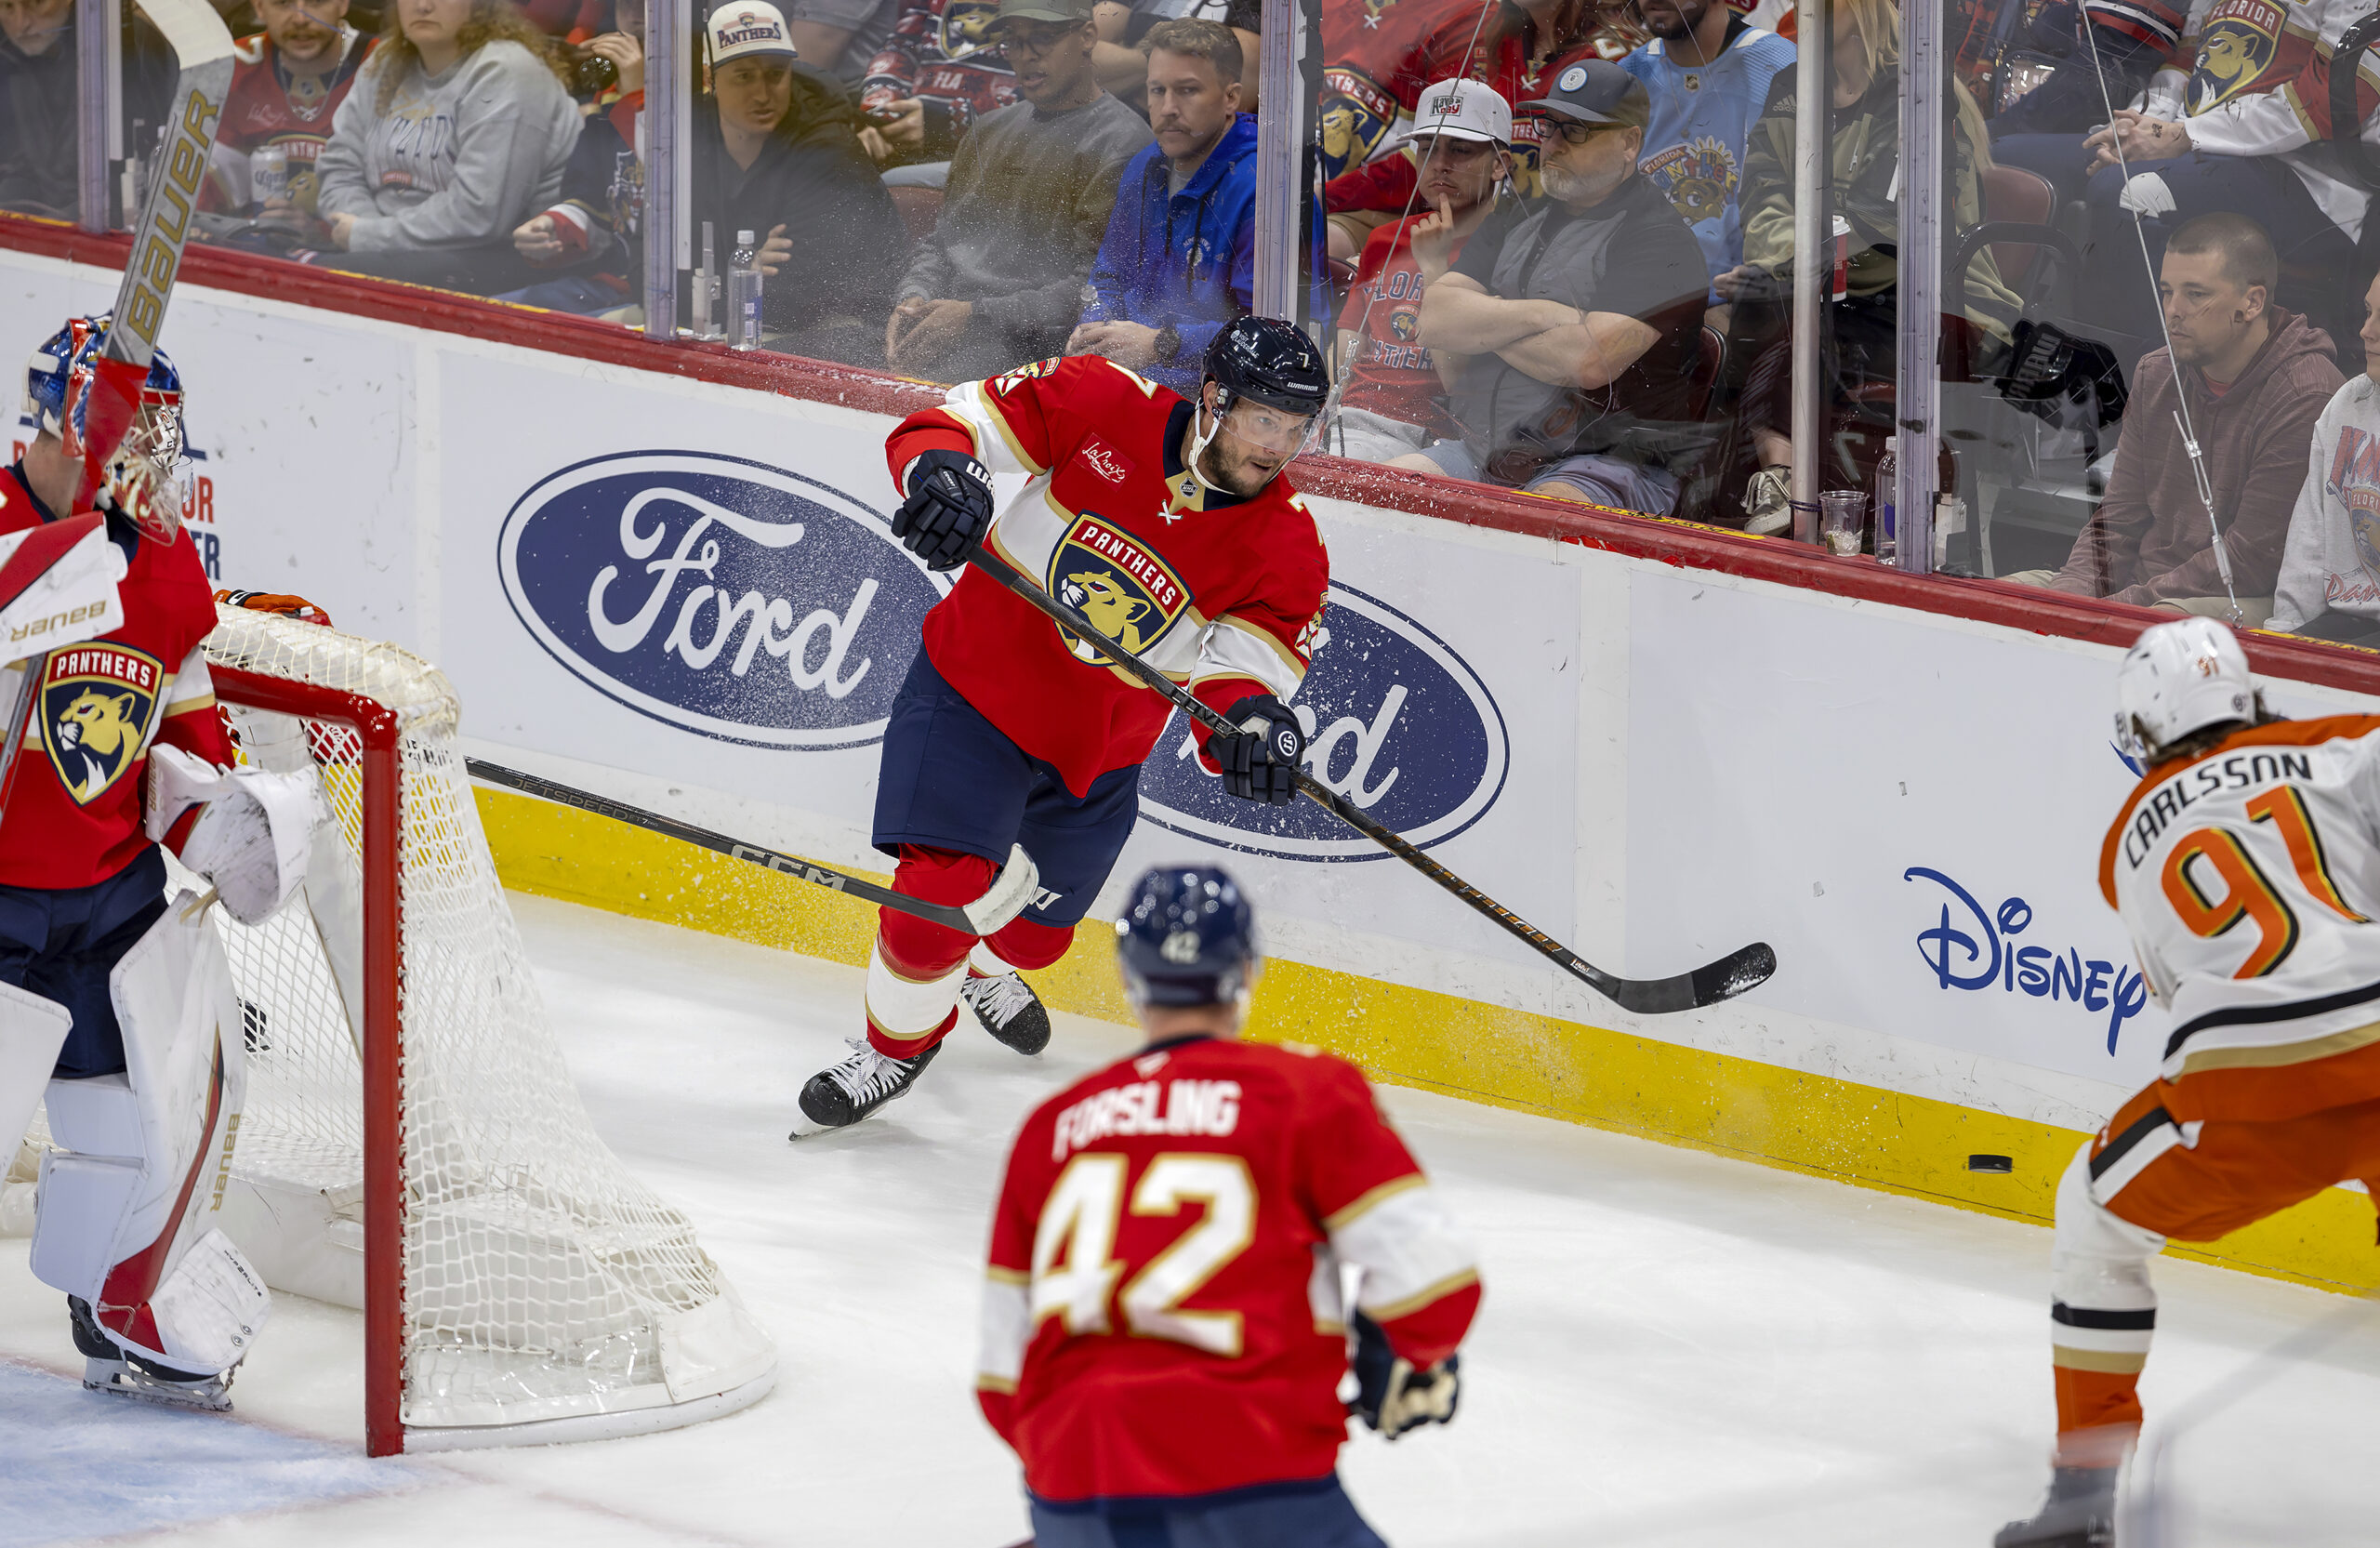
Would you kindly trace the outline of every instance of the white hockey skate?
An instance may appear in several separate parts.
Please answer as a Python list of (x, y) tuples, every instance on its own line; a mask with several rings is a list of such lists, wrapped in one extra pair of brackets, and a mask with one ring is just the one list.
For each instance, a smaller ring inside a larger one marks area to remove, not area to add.
[(1013, 971), (996, 974), (968, 973), (959, 994), (989, 1034), (1009, 1049), (1027, 1056), (1038, 1055), (1046, 1047), (1051, 1036), (1051, 1019), (1033, 989)]
[(906, 1093), (941, 1049), (940, 1042), (907, 1061), (883, 1056), (863, 1039), (848, 1039), (853, 1053), (813, 1076), (803, 1086), (799, 1101), (804, 1121), (787, 1136), (796, 1140), (854, 1124), (885, 1104)]
[(69, 1296), (73, 1341), (86, 1360), (83, 1382), (86, 1390), (106, 1392), (139, 1400), (210, 1411), (228, 1411), (232, 1406), (228, 1393), (237, 1368), (217, 1374), (201, 1374), (176, 1370), (146, 1360), (121, 1348), (99, 1328), (86, 1301)]

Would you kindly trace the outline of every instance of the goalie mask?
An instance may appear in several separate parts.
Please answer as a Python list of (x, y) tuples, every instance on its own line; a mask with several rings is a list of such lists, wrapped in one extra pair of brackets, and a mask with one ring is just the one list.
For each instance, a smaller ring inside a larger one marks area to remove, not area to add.
[(26, 408), (37, 430), (59, 435), (69, 456), (84, 465), (96, 505), (119, 509), (133, 519), (146, 536), (169, 544), (180, 528), (182, 503), (180, 467), (183, 456), (182, 381), (164, 350), (154, 351), (129, 424), (113, 449), (96, 456), (89, 443), (92, 407), (103, 369), (131, 374), (137, 367), (101, 360), (111, 316), (74, 318), (35, 351), (28, 365)]

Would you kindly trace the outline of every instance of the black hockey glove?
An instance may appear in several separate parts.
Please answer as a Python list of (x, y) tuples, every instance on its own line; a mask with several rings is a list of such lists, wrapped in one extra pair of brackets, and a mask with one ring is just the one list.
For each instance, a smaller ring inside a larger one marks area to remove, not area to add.
[(1235, 797), (1278, 805), (1289, 804), (1297, 796), (1296, 779), (1306, 739), (1295, 715), (1275, 696), (1268, 694), (1245, 696), (1231, 707), (1224, 717), (1241, 730), (1232, 734), (1213, 734), (1208, 748), (1221, 768), (1226, 791)]
[(1370, 1428), (1391, 1440), (1425, 1423), (1449, 1423), (1456, 1411), (1460, 1392), (1460, 1356), (1452, 1356), (1423, 1371), (1395, 1355), (1382, 1329), (1358, 1310), (1350, 1319), (1356, 1342), (1351, 1363), (1358, 1383), (1357, 1396), (1348, 1407)]
[(935, 572), (957, 568), (989, 528), (994, 511), (986, 470), (972, 456), (943, 449), (931, 449), (918, 456), (908, 472), (908, 496), (892, 518), (892, 534)]

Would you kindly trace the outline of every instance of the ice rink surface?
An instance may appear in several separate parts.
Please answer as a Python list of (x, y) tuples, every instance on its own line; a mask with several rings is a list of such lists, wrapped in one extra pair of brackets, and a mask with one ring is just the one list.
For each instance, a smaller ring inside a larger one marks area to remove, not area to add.
[[(284, 1296), (223, 1418), (161, 1412), (78, 1389), (61, 1298), (30, 1279), (22, 1239), (0, 1243), (0, 1548), (81, 1541), (237, 1545), (865, 1544), (893, 1548), (998, 1548), (1025, 1535), (1015, 1466), (972, 1401), (976, 1292), (986, 1214), (1009, 1136), (1031, 1103), (1131, 1045), (1125, 1029), (1064, 1016), (1049, 1054), (1023, 1061), (966, 1023), (919, 1089), (853, 1131), (787, 1144), (794, 1093), (857, 1022), (861, 973), (759, 947), (518, 895), (513, 901), (575, 1074), (602, 1133), (639, 1174), (684, 1209), (782, 1352), (776, 1392), (745, 1414), (658, 1437), (374, 1462), (361, 1456), (360, 1317)], [(1779, 1547), (1979, 1545), (2036, 1499), (2049, 1429), (2045, 1230), (1560, 1123), (1392, 1088), (1386, 1105), (1481, 1244), (1488, 1290), (1457, 1423), (1389, 1445), (1360, 1432), (1342, 1454), (1342, 1475), (1366, 1513), (1395, 1545)], [(2263, 1383), (2171, 1441), (2161, 1472), (2180, 1487), (2164, 1548), (2380, 1541), (2380, 1310), (2270, 1280), (2162, 1260), (2160, 1339), (2144, 1388), (2152, 1427), (2243, 1370)], [(2310, 1329), (2326, 1342), (2310, 1358), (2254, 1362)]]

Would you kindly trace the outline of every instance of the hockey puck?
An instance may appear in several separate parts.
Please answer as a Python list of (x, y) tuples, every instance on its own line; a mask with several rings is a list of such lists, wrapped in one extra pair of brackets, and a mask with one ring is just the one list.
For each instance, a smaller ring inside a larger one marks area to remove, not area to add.
[(1971, 1154), (1967, 1158), (1967, 1170), (1976, 1172), (2013, 1173), (2013, 1158), (2007, 1156), (1988, 1154)]

